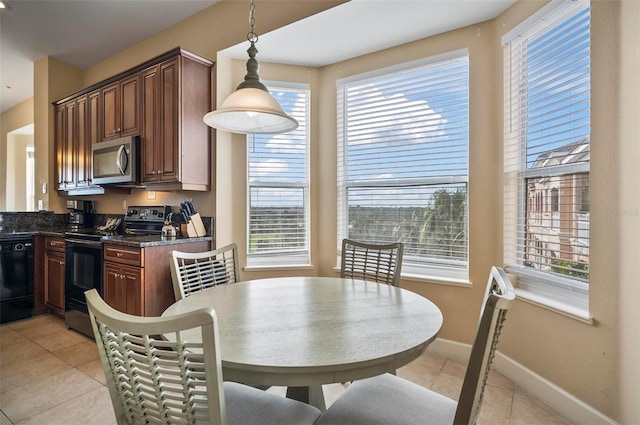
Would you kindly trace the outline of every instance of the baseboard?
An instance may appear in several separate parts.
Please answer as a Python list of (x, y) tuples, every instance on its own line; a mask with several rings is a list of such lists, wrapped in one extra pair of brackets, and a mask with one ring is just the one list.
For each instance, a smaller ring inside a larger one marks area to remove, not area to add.
[[(512, 381), (574, 423), (584, 425), (617, 425), (617, 422), (603, 414), (566, 391), (498, 351), (492, 367), (498, 372)], [(470, 345), (439, 338), (428, 346), (429, 352), (464, 364), (468, 363), (471, 347)]]

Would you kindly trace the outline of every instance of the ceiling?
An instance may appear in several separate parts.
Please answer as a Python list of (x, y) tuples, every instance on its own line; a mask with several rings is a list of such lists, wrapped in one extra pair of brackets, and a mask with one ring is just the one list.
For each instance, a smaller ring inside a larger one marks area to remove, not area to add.
[[(33, 96), (33, 63), (49, 55), (74, 67), (83, 69), (145, 39), (214, 4), (219, 0), (8, 0), (11, 9), (0, 11), (0, 113)], [(311, 66), (322, 66), (494, 18), (517, 0), (353, 0), (346, 3), (267, 34), (259, 34), (258, 59), (262, 61)], [(246, 58), (247, 42), (223, 50), (224, 55), (236, 58)], [(257, 29), (260, 18), (258, 1), (255, 14)]]

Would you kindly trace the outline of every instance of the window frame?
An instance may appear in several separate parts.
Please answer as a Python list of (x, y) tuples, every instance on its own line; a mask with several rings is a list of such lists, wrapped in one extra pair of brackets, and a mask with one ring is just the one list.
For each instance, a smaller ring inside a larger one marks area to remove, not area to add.
[[(523, 246), (522, 240), (526, 231), (525, 223), (529, 214), (533, 212), (527, 204), (527, 183), (530, 178), (550, 178), (585, 174), (590, 178), (590, 161), (557, 165), (549, 167), (527, 168), (527, 159), (526, 155), (527, 141), (521, 136), (528, 123), (517, 122), (515, 126), (520, 136), (510, 136), (509, 132), (512, 116), (527, 93), (526, 88), (511, 84), (509, 73), (513, 59), (507, 49), (523, 34), (529, 34), (535, 30), (548, 31), (556, 25), (544, 22), (564, 14), (574, 16), (585, 8), (590, 8), (589, 0), (571, 2), (551, 1), (502, 37), (505, 90), (505, 131), (504, 135), (505, 153), (504, 157), (505, 173), (505, 193), (504, 244), (506, 269), (517, 277), (517, 285), (516, 292), (518, 297), (526, 301), (588, 323), (593, 323), (589, 310), (589, 282), (525, 266), (519, 253), (516, 265), (507, 260), (513, 256), (508, 251)], [(517, 156), (518, 167), (508, 163), (507, 158), (509, 154)], [(518, 213), (509, 212), (508, 204), (515, 202)], [(533, 207), (544, 209), (541, 201)], [(549, 212), (553, 214), (553, 205), (549, 205)], [(519, 99), (511, 93), (518, 92)], [(549, 202), (554, 201), (550, 195)], [(557, 232), (558, 228), (549, 230)], [(517, 174), (517, 178), (512, 175)]]
[[(470, 58), (468, 49), (464, 48), (393, 66), (336, 80), (337, 98), (337, 131), (338, 141), (337, 164), (337, 202), (338, 206), (337, 229), (337, 268), (341, 260), (341, 241), (348, 236), (349, 209), (348, 192), (350, 188), (375, 188), (417, 186), (427, 187), (431, 189), (451, 184), (461, 184), (465, 186), (464, 217), (464, 230), (466, 234), (466, 261), (411, 256), (405, 247), (401, 277), (416, 280), (425, 280), (469, 286), (469, 171), (470, 107), (469, 103), (470, 79)], [(346, 182), (346, 160), (345, 143), (347, 130), (344, 117), (346, 113), (344, 105), (347, 97), (342, 94), (351, 83), (363, 83), (367, 81), (413, 70), (417, 72), (420, 67), (431, 66), (457, 60), (465, 60), (467, 69), (466, 92), (467, 99), (466, 112), (466, 167), (464, 176), (447, 174), (438, 176), (421, 176), (413, 178), (402, 177), (397, 179), (371, 179)], [(458, 267), (452, 268), (455, 263)]]
[[(289, 183), (278, 181), (259, 180), (252, 182), (250, 177), (251, 167), (251, 157), (250, 152), (252, 140), (256, 135), (246, 134), (247, 153), (246, 178), (247, 185), (246, 194), (246, 211), (247, 215), (246, 228), (247, 247), (246, 251), (247, 259), (246, 270), (273, 269), (307, 268), (311, 267), (311, 215), (310, 204), (311, 198), (310, 191), (311, 185), (310, 176), (310, 137), (311, 115), (311, 89), (310, 84), (278, 81), (263, 81), (271, 93), (284, 90), (300, 92), (304, 92), (306, 96), (305, 127), (305, 182), (298, 181)], [(250, 253), (251, 235), (251, 215), (252, 207), (251, 196), (253, 188), (282, 189), (303, 189), (302, 200), (304, 209), (305, 235), (305, 248), (301, 250), (282, 250), (270, 253)], [(266, 135), (258, 135), (262, 138)]]

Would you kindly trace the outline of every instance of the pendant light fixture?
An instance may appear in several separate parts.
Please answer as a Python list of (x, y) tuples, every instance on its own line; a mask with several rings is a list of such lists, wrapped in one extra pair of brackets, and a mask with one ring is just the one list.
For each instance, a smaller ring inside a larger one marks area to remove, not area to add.
[(243, 82), (237, 87), (235, 92), (228, 96), (219, 109), (207, 113), (203, 119), (208, 126), (233, 133), (252, 134), (268, 134), (283, 133), (294, 130), (298, 127), (298, 122), (293, 118), (285, 113), (280, 105), (270, 94), (266, 86), (261, 82), (258, 74), (259, 64), (255, 57), (258, 52), (255, 46), (258, 40), (258, 36), (255, 32), (255, 22), (254, 17), (255, 5), (254, 0), (251, 0), (249, 20), (251, 29), (247, 36), (250, 46), (247, 51), (249, 58), (246, 65), (247, 73)]

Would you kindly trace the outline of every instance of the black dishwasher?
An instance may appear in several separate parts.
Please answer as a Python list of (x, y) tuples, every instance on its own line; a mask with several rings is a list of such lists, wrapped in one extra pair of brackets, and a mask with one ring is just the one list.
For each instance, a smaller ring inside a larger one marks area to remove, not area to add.
[(31, 317), (34, 306), (34, 241), (33, 236), (3, 235), (0, 238), (0, 323), (8, 322)]

